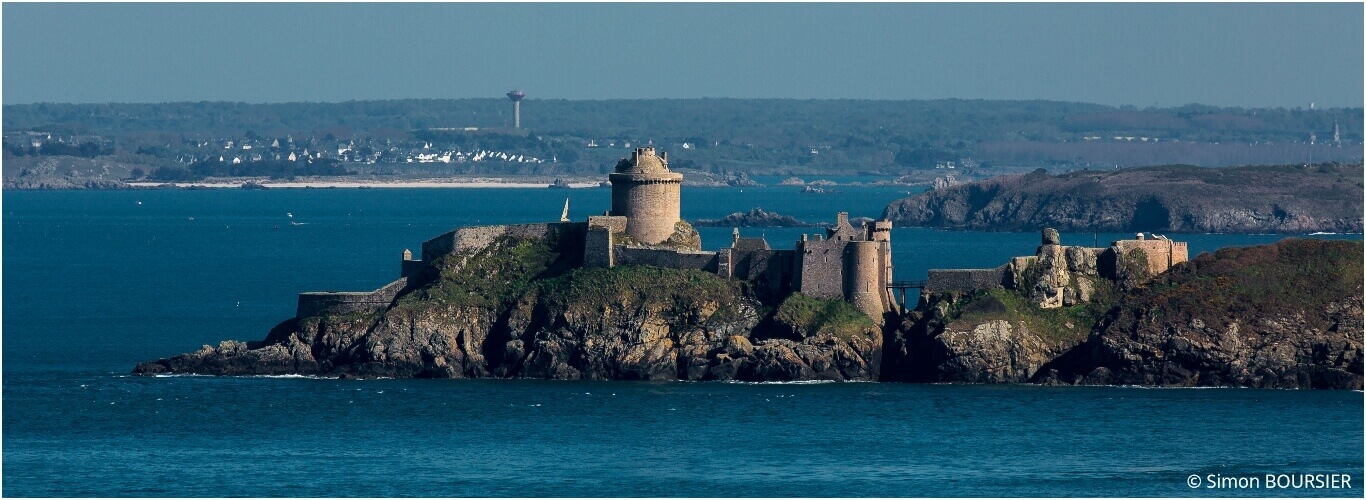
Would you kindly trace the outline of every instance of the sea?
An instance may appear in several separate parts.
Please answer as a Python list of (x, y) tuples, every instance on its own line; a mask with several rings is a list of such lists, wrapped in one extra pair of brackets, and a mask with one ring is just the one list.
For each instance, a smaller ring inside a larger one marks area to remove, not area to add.
[[(611, 208), (606, 189), (358, 189), (14, 191), (3, 192), (3, 302), (3, 380), (0, 494), (11, 497), (434, 496), (840, 496), (1350, 496), (1363, 495), (1363, 393), (1340, 391), (864, 383), (667, 383), (516, 380), (343, 380), (301, 377), (130, 377), (134, 364), (189, 351), (227, 339), (256, 340), (293, 313), (297, 292), (371, 290), (398, 277), (402, 251), (460, 225), (557, 221), (567, 197), (574, 220)], [(833, 222), (837, 211), (877, 218), (887, 203), (919, 189), (840, 186), (825, 194), (805, 194), (790, 186), (683, 189), (684, 219), (715, 218), (756, 207), (814, 222)], [(896, 280), (923, 279), (930, 268), (990, 268), (1035, 250), (1040, 234), (894, 228), (892, 234)], [(1193, 253), (1279, 241), (1284, 235), (1182, 235)], [(765, 236), (774, 248), (790, 248), (808, 228), (747, 228), (743, 236)], [(1103, 244), (1132, 234), (1064, 233), (1064, 244)], [(705, 249), (729, 245), (730, 228), (700, 228)], [(1303, 236), (1362, 240), (1361, 235)]]

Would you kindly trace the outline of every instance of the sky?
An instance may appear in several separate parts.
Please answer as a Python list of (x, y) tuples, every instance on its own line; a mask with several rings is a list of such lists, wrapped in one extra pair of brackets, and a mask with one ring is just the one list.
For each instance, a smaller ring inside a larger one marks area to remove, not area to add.
[(420, 98), (499, 97), (512, 88), (524, 89), (530, 99), (605, 99), (728, 97), (899, 99), (1041, 99), (1137, 106), (1199, 104), (1251, 107), (1363, 106), (1363, 7), (1361, 3), (1307, 4), (359, 4), (300, 3), (182, 4), (3, 4), (2, 103), (219, 101), (280, 102)]

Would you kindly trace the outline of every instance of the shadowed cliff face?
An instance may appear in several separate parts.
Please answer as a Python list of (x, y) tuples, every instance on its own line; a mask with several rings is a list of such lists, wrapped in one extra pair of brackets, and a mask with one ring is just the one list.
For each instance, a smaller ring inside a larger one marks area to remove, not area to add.
[(505, 239), (475, 255), (449, 255), (429, 268), (389, 306), (375, 313), (327, 314), (282, 322), (260, 343), (223, 342), (218, 346), (138, 365), (136, 374), (191, 373), (230, 375), (299, 373), (332, 376), (453, 378), (516, 377), (561, 379), (786, 381), (793, 380), (877, 380), (882, 336), (873, 322), (845, 303), (809, 300), (820, 305), (822, 314), (774, 314), (795, 307), (784, 304), (766, 306), (750, 295), (744, 282), (726, 280), (705, 272), (644, 267), (581, 269), (540, 241)]
[(1210, 168), (1179, 166), (1133, 168), (1114, 171), (1078, 171), (1052, 177), (1041, 170), (1026, 175), (1004, 176), (925, 192), (890, 204), (883, 215), (898, 225), (961, 229), (1016, 231), (1052, 227), (1064, 231), (1125, 231), (1256, 233), (1362, 232), (1362, 165), (1327, 164), (1302, 166)]

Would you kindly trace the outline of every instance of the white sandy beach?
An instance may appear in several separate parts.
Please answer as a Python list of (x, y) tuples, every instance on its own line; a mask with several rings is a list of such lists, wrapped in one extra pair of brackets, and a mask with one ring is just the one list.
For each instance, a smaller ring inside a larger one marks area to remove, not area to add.
[[(549, 182), (510, 182), (497, 178), (488, 179), (423, 179), (396, 181), (339, 181), (327, 180), (305, 181), (254, 181), (262, 186), (269, 188), (297, 189), (304, 188), (548, 188)], [(176, 187), (217, 188), (241, 188), (243, 181), (233, 182), (181, 182), (169, 183), (147, 182), (133, 182), (128, 185), (139, 187), (153, 187), (171, 185)], [(571, 188), (598, 188), (598, 182), (571, 182), (567, 184)]]

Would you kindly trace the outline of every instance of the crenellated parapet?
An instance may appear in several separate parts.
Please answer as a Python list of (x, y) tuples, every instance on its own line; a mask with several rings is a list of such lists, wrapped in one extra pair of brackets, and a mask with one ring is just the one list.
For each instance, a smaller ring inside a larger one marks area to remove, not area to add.
[(625, 217), (627, 221), (625, 232), (633, 239), (645, 244), (658, 244), (667, 240), (674, 234), (676, 223), (680, 221), (681, 191), (682, 175), (668, 169), (667, 154), (657, 156), (654, 147), (642, 147), (635, 150), (630, 158), (621, 160), (609, 177), (612, 187), (612, 206), (611, 215)]

